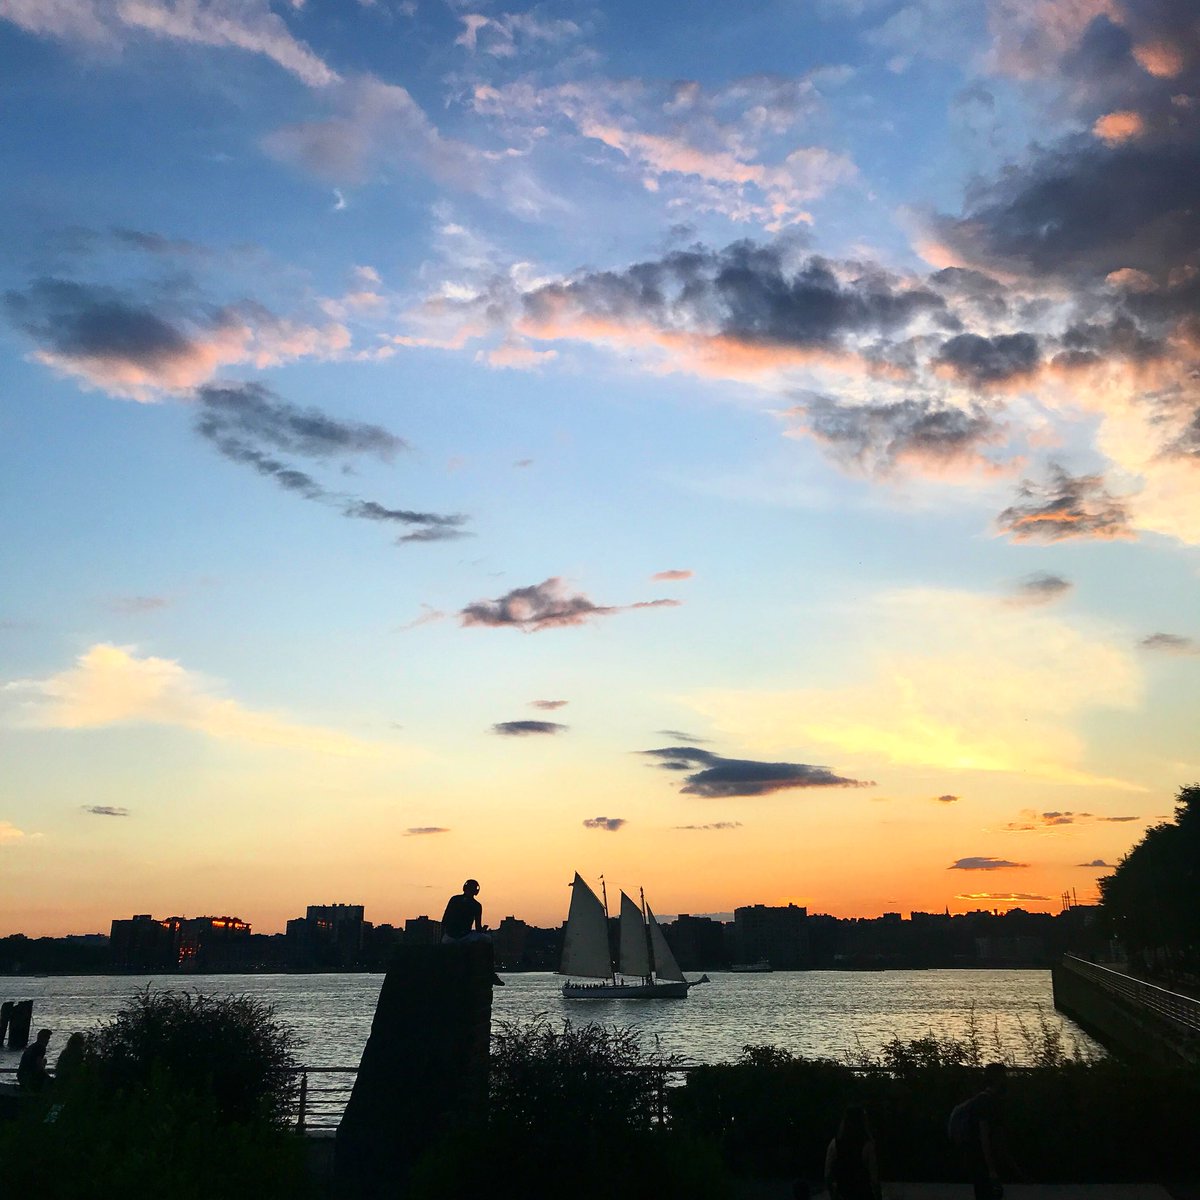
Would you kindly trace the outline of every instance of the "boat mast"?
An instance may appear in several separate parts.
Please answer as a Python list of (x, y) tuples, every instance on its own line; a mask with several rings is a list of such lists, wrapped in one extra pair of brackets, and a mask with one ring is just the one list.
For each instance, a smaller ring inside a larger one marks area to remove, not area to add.
[[(610, 945), (607, 940), (609, 935), (608, 930), (609, 914), (605, 880), (602, 874), (600, 880), (602, 887), (603, 904), (605, 916), (605, 929), (606, 945)], [(616, 986), (616, 973), (615, 966), (612, 962), (611, 949), (609, 955), (611, 971), (611, 977), (613, 985)]]
[(639, 888), (644, 933), (647, 945), (647, 956), (650, 972), (646, 977), (646, 982), (652, 984), (656, 967), (655, 962), (653, 945), (646, 913), (646, 905), (643, 888)]

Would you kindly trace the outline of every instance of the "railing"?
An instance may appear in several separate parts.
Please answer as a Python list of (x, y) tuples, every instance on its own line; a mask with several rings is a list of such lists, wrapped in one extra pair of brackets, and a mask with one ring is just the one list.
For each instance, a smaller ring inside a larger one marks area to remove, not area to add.
[(358, 1067), (322, 1067), (304, 1066), (294, 1072), (299, 1076), (296, 1105), (295, 1128), (298, 1133), (325, 1133), (336, 1131), (349, 1099), (357, 1074)]
[(1200, 1001), (1165, 989), (1136, 978), (1068, 954), (1063, 960), (1063, 967), (1096, 984), (1105, 991), (1129, 1002), (1139, 1009), (1153, 1014), (1189, 1036), (1200, 1036)]

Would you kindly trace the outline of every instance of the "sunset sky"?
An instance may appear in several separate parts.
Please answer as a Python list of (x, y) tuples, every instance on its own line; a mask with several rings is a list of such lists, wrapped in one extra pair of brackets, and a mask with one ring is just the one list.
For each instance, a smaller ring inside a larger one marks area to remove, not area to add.
[(574, 871), (646, 893), (660, 915), (793, 901), (838, 916), (1015, 905), (1051, 912), (1070, 888), (1080, 899), (1200, 773), (1200, 21), (1194, 0), (779, 0), (734, 4), (546, 3), (527, 8), (444, 0), (0, 0), (0, 933), (106, 932), (112, 916), (233, 913), (269, 933), (313, 902), (362, 902), (377, 923), (439, 911), (467, 874), (480, 878), (486, 920), (562, 921)]

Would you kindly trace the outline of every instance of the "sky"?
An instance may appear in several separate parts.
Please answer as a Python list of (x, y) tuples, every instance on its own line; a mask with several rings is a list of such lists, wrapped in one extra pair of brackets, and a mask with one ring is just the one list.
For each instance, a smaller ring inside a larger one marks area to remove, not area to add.
[(1192, 0), (752, 0), (736, 5), (400, 0), (0, 0), (0, 933), (104, 932), (113, 916), (235, 914), (270, 933), (313, 903), (362, 902), (377, 923), (439, 911), (468, 874), (481, 880), (486, 920), (562, 921), (574, 872), (646, 895), (660, 915), (792, 902), (841, 916), (1014, 907), (1057, 912), (1064, 892), (1092, 901), (1096, 882), (1200, 775), (1200, 184), (1200, 17)]

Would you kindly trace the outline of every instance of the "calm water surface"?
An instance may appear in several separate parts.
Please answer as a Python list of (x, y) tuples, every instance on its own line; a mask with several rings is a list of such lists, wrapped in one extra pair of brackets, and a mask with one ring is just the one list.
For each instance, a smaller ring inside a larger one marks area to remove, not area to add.
[[(1049, 971), (933, 971), (785, 972), (757, 975), (711, 973), (712, 984), (696, 987), (685, 1001), (565, 1001), (559, 993), (560, 978), (547, 972), (507, 975), (507, 987), (494, 989), (493, 1022), (527, 1020), (541, 1013), (556, 1023), (563, 1019), (637, 1027), (648, 1044), (657, 1036), (663, 1049), (703, 1064), (731, 1060), (748, 1044), (771, 1044), (805, 1056), (837, 1057), (863, 1049), (874, 1052), (895, 1035), (905, 1040), (929, 1034), (960, 1036), (966, 1031), (971, 1007), (989, 1050), (997, 1037), (1013, 1062), (1028, 1060), (1020, 1025), (1035, 1029), (1042, 1018), (1094, 1053), (1102, 1052), (1085, 1034), (1053, 1009)], [(376, 974), (290, 974), (282, 975), (66, 977), (0, 977), (0, 999), (33, 999), (33, 1028), (50, 1027), (56, 1031), (50, 1054), (52, 1062), (70, 1030), (88, 1029), (112, 1016), (143, 985), (216, 994), (242, 993), (270, 1002), (300, 1038), (300, 1059), (312, 1066), (357, 1066), (370, 1026), (383, 976)], [(0, 1049), (0, 1066), (15, 1066), (18, 1054)]]

